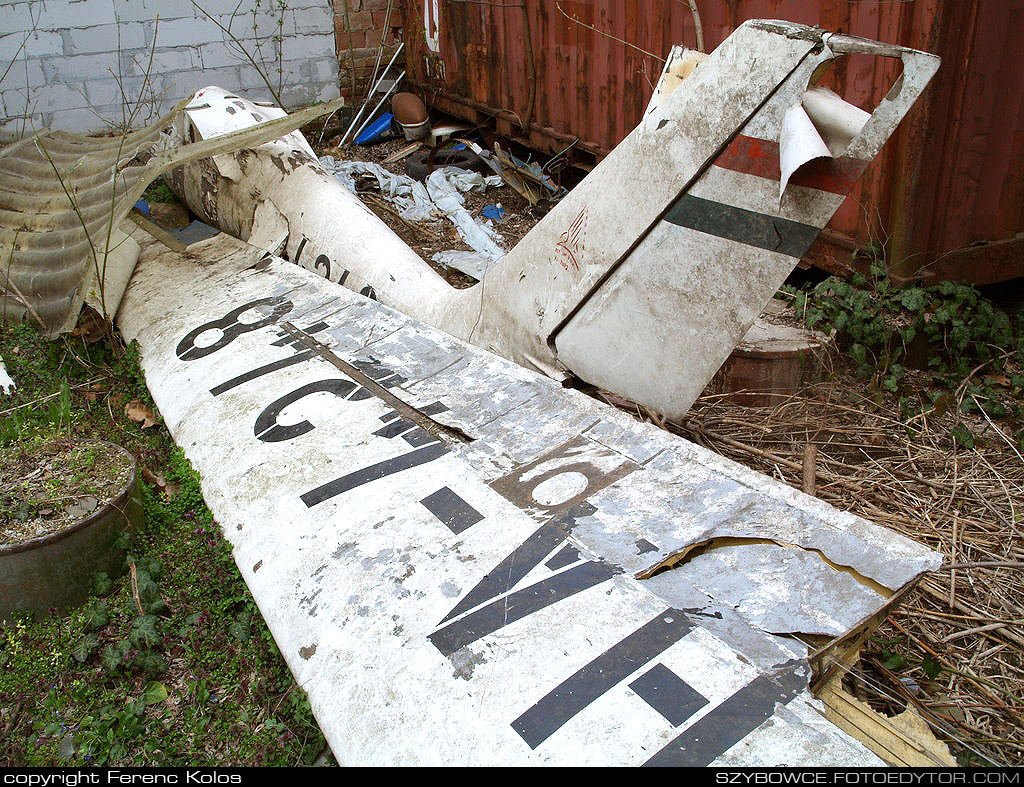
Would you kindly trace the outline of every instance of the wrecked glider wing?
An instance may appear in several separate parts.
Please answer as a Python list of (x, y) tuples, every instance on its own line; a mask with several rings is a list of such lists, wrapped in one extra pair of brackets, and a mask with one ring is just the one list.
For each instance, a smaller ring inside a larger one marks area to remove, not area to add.
[[(640, 125), (471, 289), (457, 291), (445, 283), (401, 239), (298, 147), (280, 143), (187, 168), (177, 175), (178, 188), (192, 209), (227, 232), (284, 253), (288, 259), (470, 342), (558, 379), (569, 373), (675, 418), (685, 413), (824, 226), (934, 74), (939, 60), (931, 55), (789, 23), (759, 20), (744, 23), (706, 59), (692, 59), (665, 74), (676, 81), (659, 92)], [(828, 62), (849, 52), (901, 59), (904, 72), (891, 92), (870, 115), (815, 87), (814, 78)], [(206, 135), (251, 122), (252, 105), (218, 88), (206, 88), (179, 122), (179, 135)]]
[(812, 671), (827, 668), (833, 650), (804, 644), (812, 633), (833, 644), (875, 621), (922, 572), (939, 566), (939, 554), (743, 467), (224, 234), (190, 246), (187, 258), (154, 245), (144, 252), (117, 316), (123, 335), (140, 343), (145, 377), (171, 433), (202, 476), (203, 493), (266, 620), (341, 764), (774, 765), (879, 765), (880, 759), (824, 719), (808, 688)]
[(275, 138), (343, 105), (341, 98), (231, 135), (203, 141), (187, 140), (167, 151), (168, 138), (164, 133), (185, 102), (151, 125), (139, 131), (112, 137), (88, 137), (47, 129), (0, 150), (0, 319), (30, 316), (51, 336), (74, 328), (83, 303), (87, 302), (103, 315), (114, 315), (140, 249), (118, 226), (151, 182), (161, 174), (195, 159), (223, 153)]

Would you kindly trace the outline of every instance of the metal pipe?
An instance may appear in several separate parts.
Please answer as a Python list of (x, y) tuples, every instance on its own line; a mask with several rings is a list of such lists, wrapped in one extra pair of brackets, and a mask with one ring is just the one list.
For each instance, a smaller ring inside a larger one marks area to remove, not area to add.
[(368, 105), (370, 97), (375, 92), (394, 63), (398, 56), (404, 49), (405, 43), (402, 42), (392, 57), (387, 66), (364, 100), (359, 111), (353, 119), (350, 125), (338, 143), (339, 146), (344, 145), (352, 129), (359, 121)]
[[(381, 40), (377, 50), (371, 84), (375, 83), (378, 78), (379, 67), (385, 47), (385, 42), (390, 23), (391, 11), (392, 13), (393, 0), (388, 0), (384, 22), (381, 35)], [(367, 101), (372, 93), (372, 86), (364, 97), (364, 101)]]
[(369, 124), (385, 101), (390, 97), (406, 74), (406, 71), (403, 70), (394, 83), (387, 91), (360, 127), (356, 131), (353, 136), (353, 139), (356, 139), (366, 126)]

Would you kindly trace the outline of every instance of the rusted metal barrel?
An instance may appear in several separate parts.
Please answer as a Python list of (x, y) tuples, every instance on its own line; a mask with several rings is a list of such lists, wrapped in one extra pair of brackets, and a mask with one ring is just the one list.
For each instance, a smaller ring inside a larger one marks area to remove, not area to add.
[(784, 319), (785, 305), (774, 299), (740, 342), (709, 384), (705, 393), (726, 394), (728, 399), (736, 404), (755, 407), (772, 406), (799, 392), (802, 387), (820, 380), (826, 376), (825, 361), (834, 345), (831, 338), (819, 332), (810, 330), (794, 324), (779, 324), (777, 320)]
[(141, 524), (143, 513), (137, 478), (137, 463), (134, 456), (121, 446), (114, 446), (130, 460), (132, 468), (130, 479), (119, 493), (92, 513), (55, 532), (15, 544), (0, 545), (0, 619), (7, 620), (16, 612), (29, 611), (45, 615), (51, 608), (64, 609), (79, 605), (87, 599), (96, 573), (102, 571), (114, 576), (121, 569), (125, 554), (123, 549), (116, 549), (115, 544), (123, 533)]

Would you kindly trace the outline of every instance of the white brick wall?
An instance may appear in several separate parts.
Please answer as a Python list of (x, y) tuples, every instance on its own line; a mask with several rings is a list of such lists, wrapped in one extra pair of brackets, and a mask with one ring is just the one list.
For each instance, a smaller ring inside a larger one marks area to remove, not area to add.
[[(134, 126), (145, 124), (196, 89), (215, 83), (231, 90), (244, 90), (255, 98), (270, 99), (269, 92), (256, 70), (217, 25), (187, 0), (0, 0), (0, 75), (7, 72), (0, 84), (0, 140), (12, 139), (46, 126), (82, 133), (102, 131), (122, 123), (125, 115), (121, 92), (141, 105)], [(286, 0), (282, 26), (277, 25), (282, 11), (275, 0), (230, 0), (198, 0), (204, 10), (233, 33), (257, 60), (252, 9), (256, 8), (256, 35), (267, 37), (261, 41), (266, 74), (275, 87), (279, 81), (274, 35), (283, 34), (282, 98), (288, 108), (338, 96), (338, 65), (334, 45), (332, 0)], [(155, 33), (156, 42), (149, 82), (144, 77)]]

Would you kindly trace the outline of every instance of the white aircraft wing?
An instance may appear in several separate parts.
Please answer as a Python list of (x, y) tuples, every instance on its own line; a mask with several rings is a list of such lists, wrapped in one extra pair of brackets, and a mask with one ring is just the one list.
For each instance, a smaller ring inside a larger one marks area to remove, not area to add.
[(184, 256), (153, 245), (144, 252), (117, 317), (124, 337), (140, 342), (146, 379), (170, 431), (202, 477), (204, 496), (230, 543), (241, 571), (340, 764), (357, 765), (879, 765), (879, 758), (825, 720), (808, 687), (812, 652), (795, 635), (843, 636), (880, 610), (941, 557), (915, 542), (824, 503), (275, 257), (224, 235), (190, 246)]

